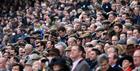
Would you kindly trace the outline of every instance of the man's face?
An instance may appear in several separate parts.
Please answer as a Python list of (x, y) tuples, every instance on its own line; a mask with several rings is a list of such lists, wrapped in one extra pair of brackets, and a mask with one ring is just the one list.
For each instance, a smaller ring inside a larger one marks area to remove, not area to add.
[(138, 37), (139, 35), (139, 34), (138, 30), (134, 29), (136, 30), (133, 30), (133, 36)]
[(42, 45), (40, 44), (42, 43), (38, 43), (36, 46), (36, 50), (40, 52), (42, 52), (44, 49)]
[(126, 39), (126, 35), (124, 34), (120, 34), (120, 39)]
[(97, 57), (97, 55), (95, 51), (91, 51), (90, 54), (90, 59), (95, 60)]
[(25, 54), (25, 49), (23, 48), (19, 48), (19, 55), (22, 56)]
[(19, 66), (14, 66), (12, 69), (12, 71), (20, 71), (19, 68)]
[(82, 52), (81, 53), (78, 49), (78, 46), (73, 46), (71, 49), (70, 57), (73, 59), (74, 59), (80, 56)]
[(53, 71), (57, 71), (61, 70), (61, 66), (59, 65), (54, 65), (53, 67)]
[(114, 31), (116, 32), (120, 32), (120, 28), (118, 26), (114, 26)]
[(112, 65), (115, 63), (114, 54), (115, 53), (110, 53), (108, 56), (109, 60), (109, 64)]
[(6, 49), (9, 53), (11, 50), (11, 46), (7, 46)]
[(94, 33), (96, 28), (94, 27), (97, 25), (91, 24), (88, 30), (92, 33), (93, 31)]
[(107, 62), (106, 60), (102, 62), (101, 65), (101, 70), (103, 71), (107, 71), (109, 67), (108, 60)]
[(127, 38), (129, 38), (133, 36), (133, 32), (130, 30), (128, 30), (127, 33)]
[(75, 31), (76, 30), (80, 30), (81, 28), (81, 27), (80, 23), (75, 23), (74, 26)]
[(25, 47), (25, 54), (30, 54), (32, 51), (32, 46), (28, 45), (26, 46)]
[(76, 44), (74, 40), (75, 39), (69, 38), (67, 42), (69, 46), (72, 46)]
[(140, 66), (140, 50), (136, 50), (138, 51), (135, 51), (133, 57), (135, 66)]
[(61, 31), (59, 31), (59, 36), (62, 37), (65, 35), (65, 32)]
[(112, 39), (112, 44), (117, 44), (118, 38), (115, 36), (113, 36)]
[(111, 14), (109, 14), (109, 16), (108, 20), (112, 21), (111, 22), (116, 18)]
[(88, 47), (85, 48), (87, 48), (86, 51), (86, 57), (89, 58), (90, 58), (90, 55), (92, 48)]

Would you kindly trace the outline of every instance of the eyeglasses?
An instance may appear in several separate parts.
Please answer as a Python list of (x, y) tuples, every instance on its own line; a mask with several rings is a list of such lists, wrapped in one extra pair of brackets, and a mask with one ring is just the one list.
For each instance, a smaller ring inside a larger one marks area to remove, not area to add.
[(140, 56), (133, 56), (133, 58), (138, 58), (139, 57), (140, 59)]

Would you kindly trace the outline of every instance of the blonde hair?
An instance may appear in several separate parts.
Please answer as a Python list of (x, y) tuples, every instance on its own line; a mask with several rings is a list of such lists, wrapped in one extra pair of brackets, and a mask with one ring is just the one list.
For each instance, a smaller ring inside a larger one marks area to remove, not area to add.
[(126, 53), (126, 47), (124, 45), (118, 44), (114, 47), (118, 49), (118, 54), (122, 54)]

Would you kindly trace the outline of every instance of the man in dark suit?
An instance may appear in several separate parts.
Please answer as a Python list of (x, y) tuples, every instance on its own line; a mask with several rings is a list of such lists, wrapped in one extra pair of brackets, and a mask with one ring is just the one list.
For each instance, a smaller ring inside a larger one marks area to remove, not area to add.
[(110, 66), (112, 65), (109, 65), (109, 59), (107, 55), (106, 54), (102, 54), (97, 58), (97, 62), (98, 60), (99, 65), (96, 70), (97, 71), (118, 71), (118, 70)]
[(81, 46), (74, 46), (71, 48), (71, 52), (70, 56), (73, 61), (73, 63), (71, 71), (89, 71), (90, 68), (89, 67), (88, 63), (85, 61), (84, 56), (85, 51), (83, 47)]
[(117, 55), (114, 53), (110, 53), (109, 55), (108, 53), (109, 63), (110, 64), (112, 68), (116, 69), (118, 71), (122, 71), (122, 70), (119, 64), (117, 63), (119, 58), (118, 55)]

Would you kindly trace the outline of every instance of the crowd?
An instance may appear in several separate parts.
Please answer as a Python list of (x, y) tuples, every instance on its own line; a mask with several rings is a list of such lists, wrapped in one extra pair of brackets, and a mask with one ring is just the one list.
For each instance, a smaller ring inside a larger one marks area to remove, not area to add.
[(140, 0), (0, 0), (0, 71), (140, 71)]

